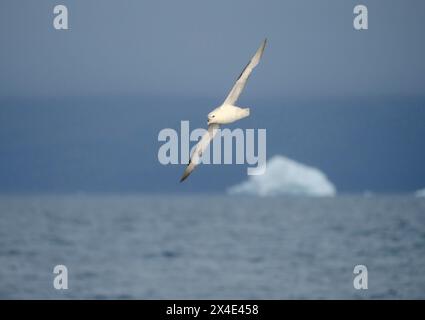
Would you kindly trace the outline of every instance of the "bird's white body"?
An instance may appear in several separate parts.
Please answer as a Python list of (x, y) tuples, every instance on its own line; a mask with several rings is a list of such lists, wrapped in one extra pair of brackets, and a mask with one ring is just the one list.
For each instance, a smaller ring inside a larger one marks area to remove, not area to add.
[(250, 112), (250, 108), (241, 108), (236, 106), (230, 105), (224, 105), (224, 104), (211, 111), (208, 115), (208, 125), (213, 124), (228, 124), (249, 116)]
[(258, 64), (261, 58), (265, 48), (267, 40), (265, 39), (255, 54), (243, 70), (236, 81), (230, 92), (221, 106), (218, 107), (208, 114), (208, 131), (205, 133), (197, 144), (194, 151), (191, 156), (190, 161), (184, 172), (180, 182), (184, 181), (196, 167), (204, 151), (208, 146), (210, 142), (215, 136), (220, 125), (231, 123), (249, 116), (250, 112), (250, 108), (243, 108), (235, 106), (235, 104), (244, 88), (247, 81), (252, 71)]

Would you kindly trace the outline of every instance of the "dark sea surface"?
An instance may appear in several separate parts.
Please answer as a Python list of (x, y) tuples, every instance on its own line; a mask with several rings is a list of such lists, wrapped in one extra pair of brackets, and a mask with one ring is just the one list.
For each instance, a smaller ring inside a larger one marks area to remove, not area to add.
[[(109, 193), (129, 194), (136, 193), (221, 193), (227, 188), (247, 179), (247, 165), (206, 165), (190, 177), (191, 183), (182, 184), (177, 183), (186, 165), (162, 165), (158, 160), (158, 152), (164, 141), (158, 141), (158, 135), (164, 128), (170, 128), (181, 134), (181, 120), (190, 121), (190, 130), (205, 128), (207, 113), (220, 103), (216, 98), (196, 97), (116, 97), (103, 96), (90, 98), (75, 97), (55, 99), (34, 99), (0, 100), (0, 194), (21, 193)], [(417, 97), (349, 98), (297, 99), (241, 99), (240, 105), (252, 107), (251, 116), (225, 128), (234, 129), (267, 129), (267, 159), (281, 155), (321, 170), (337, 188), (338, 193), (358, 194), (369, 190), (382, 194), (410, 193), (425, 187), (425, 150), (424, 146), (425, 128), (425, 96)]]
[[(334, 198), (266, 198), (232, 197), (221, 195), (73, 195), (53, 196), (0, 196), (0, 298), (77, 298), (124, 299), (185, 298), (202, 299), (325, 298), (362, 299), (425, 298), (425, 199), (411, 196), (341, 196)], [(60, 264), (68, 267), (68, 290), (57, 291), (53, 286), (53, 267)], [(357, 290), (353, 288), (354, 265), (364, 264), (368, 270), (368, 290)]]

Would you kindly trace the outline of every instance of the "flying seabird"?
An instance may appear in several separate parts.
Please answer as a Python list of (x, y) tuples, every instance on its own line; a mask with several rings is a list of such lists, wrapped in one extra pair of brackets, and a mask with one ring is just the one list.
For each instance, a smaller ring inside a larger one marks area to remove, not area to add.
[(203, 153), (216, 134), (219, 127), (223, 124), (228, 124), (249, 116), (250, 112), (250, 108), (243, 108), (235, 106), (235, 104), (244, 88), (249, 77), (254, 68), (258, 65), (264, 51), (268, 39), (265, 39), (255, 54), (240, 74), (234, 85), (223, 104), (212, 111), (208, 115), (208, 129), (197, 144), (192, 154), (189, 162), (180, 180), (180, 182), (184, 181), (198, 165), (201, 159)]

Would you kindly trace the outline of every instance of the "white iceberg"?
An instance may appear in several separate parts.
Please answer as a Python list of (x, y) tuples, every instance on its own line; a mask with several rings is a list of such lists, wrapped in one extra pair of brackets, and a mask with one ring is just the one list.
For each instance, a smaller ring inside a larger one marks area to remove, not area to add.
[(425, 197), (425, 188), (423, 189), (418, 190), (415, 192), (415, 196), (418, 197)]
[(336, 187), (331, 183), (323, 172), (316, 168), (308, 166), (290, 159), (281, 155), (275, 155), (267, 161), (266, 169), (264, 175), (256, 175), (250, 176), (246, 181), (231, 187), (227, 190), (229, 194), (242, 194), (264, 196), (287, 195), (318, 196), (334, 196), (336, 193)]

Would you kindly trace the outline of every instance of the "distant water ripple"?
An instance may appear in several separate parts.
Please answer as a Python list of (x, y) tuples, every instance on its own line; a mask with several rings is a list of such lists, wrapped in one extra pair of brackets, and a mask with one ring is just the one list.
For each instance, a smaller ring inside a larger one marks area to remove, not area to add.
[[(344, 298), (425, 298), (425, 199), (405, 196), (313, 198), (253, 198), (199, 195), (185, 196), (88, 196), (0, 196), (0, 298), (97, 298), (101, 299), (202, 298)], [(58, 264), (67, 265), (69, 274), (69, 290), (59, 292), (53, 288), (53, 267)], [(369, 289), (361, 291), (353, 289), (353, 267), (358, 264), (366, 265), (369, 272)]]

